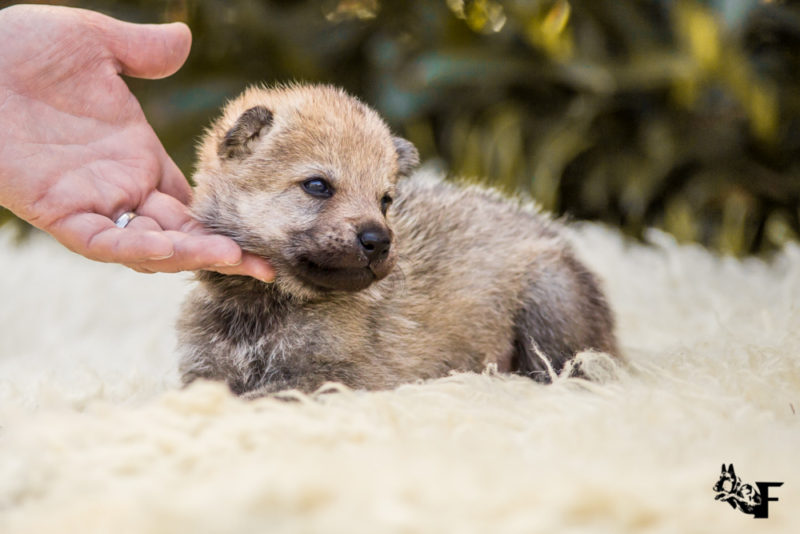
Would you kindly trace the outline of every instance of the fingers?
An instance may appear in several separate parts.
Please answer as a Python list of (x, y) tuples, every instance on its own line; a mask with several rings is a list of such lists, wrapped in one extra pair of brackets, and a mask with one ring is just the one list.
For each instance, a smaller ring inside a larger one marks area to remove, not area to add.
[(141, 216), (146, 216), (151, 218), (158, 222), (161, 227), (166, 230), (175, 230), (188, 231), (196, 227), (199, 228), (199, 224), (192, 218), (186, 205), (181, 202), (172, 196), (158, 191), (154, 191), (148, 195), (136, 210), (136, 213)]
[(144, 272), (175, 272), (191, 270), (211, 270), (225, 274), (233, 274), (249, 276), (270, 283), (274, 278), (274, 270), (266, 260), (257, 256), (242, 252), (240, 248), (231, 240), (222, 236), (214, 235), (192, 235), (179, 232), (168, 231), (163, 233), (172, 238), (175, 252), (173, 256), (162, 260), (152, 260), (126, 264), (136, 270)]
[(97, 261), (121, 263), (141, 272), (176, 272), (190, 270), (212, 270), (226, 274), (235, 274), (249, 276), (268, 282), (274, 280), (274, 270), (266, 260), (255, 255), (244, 253), (234, 241), (224, 236), (208, 234), (206, 230), (198, 226), (193, 233), (170, 230), (164, 231), (158, 221), (146, 215), (137, 216), (124, 228), (117, 228), (111, 220), (99, 214), (84, 213), (72, 215), (56, 222), (52, 227), (45, 229), (71, 250)]
[(126, 263), (159, 260), (175, 255), (173, 241), (161, 231), (154, 231), (153, 226), (127, 229), (117, 228), (111, 220), (102, 215), (89, 213), (72, 214), (56, 222), (49, 228), (45, 229), (63, 244), (74, 251), (96, 261)]
[(164, 230), (158, 223), (158, 222), (149, 217), (143, 216), (137, 216), (129, 222), (125, 228), (125, 230), (146, 231), (151, 231), (160, 232)]
[(108, 47), (119, 63), (123, 74), (140, 78), (156, 79), (171, 75), (181, 67), (188, 56), (191, 45), (191, 32), (185, 24), (179, 22), (168, 24), (136, 24), (124, 22), (108, 17), (102, 16), (96, 20)]
[(159, 192), (153, 192), (137, 210), (142, 217), (137, 217), (131, 224), (143, 218), (156, 220), (162, 228), (173, 231), (165, 233), (174, 237), (175, 256), (167, 260), (156, 262), (149, 262), (144, 268), (156, 272), (172, 272), (186, 270), (210, 270), (226, 274), (244, 275), (268, 282), (272, 281), (275, 275), (274, 270), (267, 260), (253, 254), (245, 253), (229, 238), (212, 234), (190, 216), (188, 208), (170, 196)]
[(250, 253), (243, 252), (240, 265), (226, 267), (207, 267), (203, 270), (209, 270), (229, 275), (240, 275), (249, 276), (265, 282), (272, 282), (275, 278), (275, 273), (274, 269), (269, 262), (260, 257)]

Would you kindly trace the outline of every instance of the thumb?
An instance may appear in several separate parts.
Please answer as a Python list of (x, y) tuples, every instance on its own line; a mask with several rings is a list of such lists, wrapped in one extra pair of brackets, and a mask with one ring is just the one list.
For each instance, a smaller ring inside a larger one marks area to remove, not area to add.
[(156, 79), (171, 75), (181, 67), (188, 56), (192, 39), (190, 29), (183, 23), (179, 22), (167, 24), (134, 24), (103, 16), (103, 24), (99, 25), (108, 48), (118, 62), (122, 74), (140, 78)]

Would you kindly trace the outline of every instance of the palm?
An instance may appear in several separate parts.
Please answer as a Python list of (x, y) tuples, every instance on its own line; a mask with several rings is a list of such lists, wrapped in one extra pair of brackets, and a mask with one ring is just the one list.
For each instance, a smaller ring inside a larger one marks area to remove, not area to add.
[[(171, 36), (153, 28), (125, 24), (91, 12), (60, 8), (23, 6), (4, 10), (0, 36), (4, 51), (0, 59), (0, 73), (14, 73), (0, 78), (0, 123), (14, 125), (2, 137), (0, 148), (0, 201), (16, 214), (48, 232), (71, 249), (95, 260), (120, 262), (140, 271), (172, 271), (222, 266), (239, 262), (242, 253), (235, 243), (221, 236), (211, 236), (190, 218), (186, 204), (192, 194), (186, 180), (165, 151), (119, 73), (143, 77), (163, 77), (178, 68), (188, 52), (188, 35), (173, 27)], [(216, 270), (269, 277), (267, 265), (250, 256), (241, 268), (220, 268)], [(139, 214), (124, 230), (116, 228), (112, 220), (127, 210)], [(29, 35), (37, 40), (33, 55)]]

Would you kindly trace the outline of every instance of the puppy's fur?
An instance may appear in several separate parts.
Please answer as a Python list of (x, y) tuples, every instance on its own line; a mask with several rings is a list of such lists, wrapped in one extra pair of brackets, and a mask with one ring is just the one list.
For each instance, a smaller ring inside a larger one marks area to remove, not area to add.
[(199, 377), (226, 381), (235, 393), (253, 397), (288, 388), (312, 391), (327, 381), (337, 381), (354, 388), (381, 389), (411, 381), (444, 376), (451, 370), (480, 371), (493, 362), (501, 371), (516, 372), (546, 382), (549, 376), (540, 355), (545, 355), (557, 373), (578, 350), (591, 349), (617, 354), (612, 314), (594, 276), (576, 258), (559, 232), (559, 225), (527, 203), (511, 201), (490, 190), (473, 186), (464, 187), (411, 173), (419, 158), (411, 143), (393, 136), (381, 118), (364, 104), (331, 86), (296, 86), (252, 88), (226, 106), (222, 116), (207, 131), (200, 146), (193, 213), (204, 225), (237, 241), (246, 250), (269, 258), (278, 277), (271, 285), (245, 277), (200, 272), (198, 285), (185, 304), (179, 326), (183, 379), (187, 383)]

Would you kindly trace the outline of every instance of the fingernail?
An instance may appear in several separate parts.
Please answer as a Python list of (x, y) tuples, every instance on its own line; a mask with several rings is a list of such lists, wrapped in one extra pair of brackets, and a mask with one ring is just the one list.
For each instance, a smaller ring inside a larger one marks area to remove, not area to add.
[(220, 268), (227, 267), (233, 267), (241, 265), (242, 261), (240, 258), (237, 262), (221, 263), (215, 264), (212, 266)]
[(166, 259), (171, 258), (174, 254), (174, 250), (167, 255), (148, 258), (151, 261), (157, 261)]
[(267, 270), (267, 276), (260, 276), (257, 278), (265, 283), (270, 284), (274, 282), (275, 280), (275, 273), (272, 271)]

